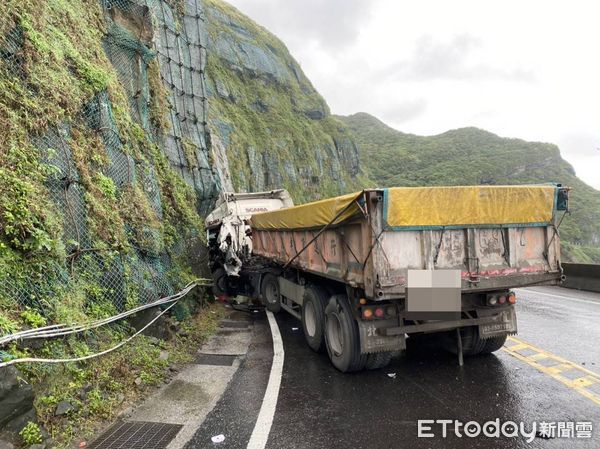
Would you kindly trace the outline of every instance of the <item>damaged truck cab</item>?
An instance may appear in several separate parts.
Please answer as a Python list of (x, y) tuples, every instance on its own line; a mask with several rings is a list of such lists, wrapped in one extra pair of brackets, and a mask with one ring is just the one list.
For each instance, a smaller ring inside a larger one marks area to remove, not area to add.
[(214, 289), (216, 296), (225, 295), (228, 288), (227, 283), (231, 284), (229, 290), (233, 289), (235, 283), (236, 294), (250, 293), (244, 287), (244, 280), (246, 280), (246, 273), (242, 272), (242, 266), (249, 268), (252, 261), (252, 241), (249, 220), (252, 215), (258, 213), (271, 211), (294, 206), (288, 191), (281, 189), (271, 191), (250, 193), (234, 193), (226, 192), (222, 193), (217, 201), (215, 208), (205, 219), (205, 225), (209, 254), (209, 266), (214, 280)]
[[(273, 313), (283, 309), (301, 320), (307, 344), (316, 351), (326, 350), (334, 366), (344, 372), (384, 367), (394, 354), (405, 348), (407, 339), (430, 333), (438, 333), (440, 344), (462, 356), (490, 353), (501, 348), (508, 335), (517, 332), (514, 287), (561, 283), (560, 244), (556, 223), (558, 212), (567, 209), (568, 189), (553, 185), (481, 186), (371, 189), (295, 207), (275, 206), (269, 211), (238, 216), (233, 209), (228, 222), (237, 222), (222, 235), (210, 234), (211, 224), (207, 220), (213, 272), (218, 291), (230, 295), (240, 294), (260, 299)], [(239, 262), (227, 252), (236, 252)], [(242, 231), (235, 226), (250, 226)], [(225, 268), (233, 263), (236, 270)]]

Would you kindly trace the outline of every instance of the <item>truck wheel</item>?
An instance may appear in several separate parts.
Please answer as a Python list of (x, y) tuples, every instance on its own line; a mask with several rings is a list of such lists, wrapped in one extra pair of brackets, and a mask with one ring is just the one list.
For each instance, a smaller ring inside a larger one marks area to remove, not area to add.
[(357, 371), (363, 369), (366, 363), (367, 355), (361, 355), (358, 326), (352, 314), (348, 300), (345, 295), (334, 295), (331, 298), (325, 310), (325, 329), (326, 345), (329, 357), (333, 365), (342, 372), (348, 372)]
[(366, 363), (365, 368), (369, 370), (381, 369), (387, 366), (390, 362), (392, 358), (392, 352), (381, 352), (377, 353), (368, 354)]
[(308, 286), (305, 290), (303, 301), (301, 321), (306, 341), (309, 347), (316, 352), (322, 352), (324, 349), (325, 309), (329, 296), (325, 290), (317, 286)]
[[(479, 332), (477, 325), (461, 328), (462, 347), (464, 356), (473, 356), (481, 353), (485, 346), (486, 340), (480, 339)], [(445, 349), (453, 354), (457, 354), (458, 350), (457, 348), (456, 331), (451, 331), (443, 335), (443, 345)]]
[(493, 337), (485, 340), (485, 344), (483, 348), (479, 354), (489, 354), (498, 350), (505, 344), (507, 337), (506, 333), (505, 335)]
[(265, 305), (267, 309), (273, 313), (278, 313), (281, 309), (281, 297), (280, 293), (278, 280), (276, 276), (271, 274), (266, 274), (263, 279), (262, 284), (262, 297)]
[(212, 291), (214, 295), (218, 298), (220, 298), (224, 296), (228, 296), (227, 285), (227, 276), (225, 271), (223, 268), (219, 268), (212, 273), (213, 282)]

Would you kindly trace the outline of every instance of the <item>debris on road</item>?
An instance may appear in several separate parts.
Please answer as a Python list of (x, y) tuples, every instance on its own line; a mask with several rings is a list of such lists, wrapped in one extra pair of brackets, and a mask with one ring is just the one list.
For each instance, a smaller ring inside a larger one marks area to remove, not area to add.
[(225, 440), (225, 436), (222, 434), (221, 434), (211, 437), (212, 442), (215, 443), (220, 443), (224, 441)]

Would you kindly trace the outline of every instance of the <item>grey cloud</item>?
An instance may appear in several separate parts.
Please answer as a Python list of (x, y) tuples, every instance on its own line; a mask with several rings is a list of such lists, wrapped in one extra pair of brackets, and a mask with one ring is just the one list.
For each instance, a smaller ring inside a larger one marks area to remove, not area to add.
[(419, 98), (414, 100), (404, 100), (399, 104), (387, 108), (381, 112), (381, 118), (388, 123), (401, 124), (409, 121), (421, 115), (426, 111), (428, 104), (424, 98)]
[(369, 15), (375, 1), (365, 0), (251, 0), (230, 0), (231, 3), (285, 40), (293, 39), (316, 40), (322, 46), (330, 50), (336, 50), (350, 45), (355, 42), (361, 24)]
[(427, 81), (443, 79), (466, 80), (500, 79), (523, 82), (532, 82), (536, 80), (533, 73), (519, 68), (512, 70), (508, 70), (484, 64), (476, 64), (472, 65), (468, 63), (468, 57), (472, 50), (482, 46), (482, 41), (478, 38), (467, 34), (455, 35), (451, 40), (444, 42), (435, 39), (429, 35), (423, 36), (417, 40), (411, 59), (398, 62), (383, 70), (381, 75), (388, 79), (399, 79), (415, 81)]
[(573, 133), (565, 135), (558, 141), (563, 152), (568, 155), (588, 157), (600, 156), (600, 135), (594, 135), (584, 132), (579, 133)]

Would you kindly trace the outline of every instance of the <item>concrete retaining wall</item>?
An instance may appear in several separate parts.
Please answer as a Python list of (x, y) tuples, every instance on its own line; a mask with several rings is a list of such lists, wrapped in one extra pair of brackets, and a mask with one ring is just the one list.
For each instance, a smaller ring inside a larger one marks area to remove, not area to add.
[(600, 292), (600, 265), (594, 264), (586, 264), (564, 263), (562, 265), (566, 279), (563, 286), (569, 288), (592, 291), (596, 292)]

